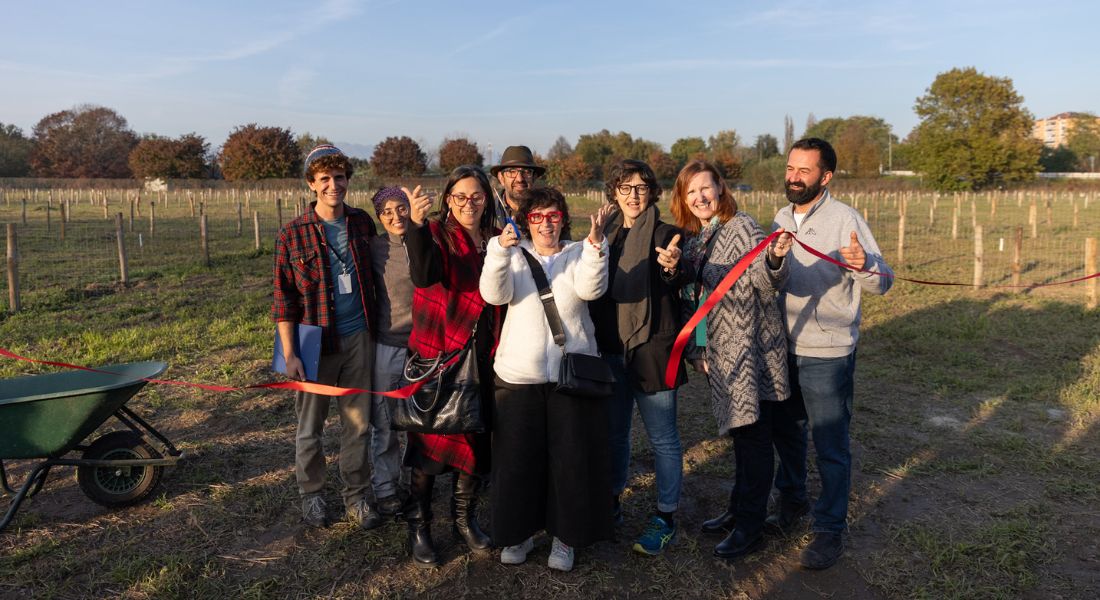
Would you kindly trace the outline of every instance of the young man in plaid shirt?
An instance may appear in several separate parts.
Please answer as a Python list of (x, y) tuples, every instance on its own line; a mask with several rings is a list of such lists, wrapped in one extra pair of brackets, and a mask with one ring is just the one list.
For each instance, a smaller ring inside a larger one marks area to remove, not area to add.
[[(343, 203), (353, 169), (349, 159), (336, 147), (325, 144), (312, 149), (305, 161), (305, 180), (317, 197), (306, 213), (283, 227), (277, 240), (275, 254), (273, 315), (281, 341), (288, 375), (297, 380), (305, 380), (305, 368), (296, 353), (295, 332), (298, 323), (322, 327), (322, 351), (317, 374), (318, 383), (370, 390), (373, 359), (373, 347), (370, 306), (373, 289), (369, 241), (376, 233), (375, 223), (366, 212)], [(369, 394), (357, 394), (335, 398), (342, 422), (339, 463), (347, 519), (368, 530), (381, 524), (381, 517), (366, 497), (370, 474), (367, 450), (372, 400)], [(316, 528), (329, 525), (322, 493), (326, 468), (322, 445), (323, 426), (329, 410), (330, 396), (298, 392), (295, 401), (297, 420), (295, 471), (302, 503), (303, 521)]]

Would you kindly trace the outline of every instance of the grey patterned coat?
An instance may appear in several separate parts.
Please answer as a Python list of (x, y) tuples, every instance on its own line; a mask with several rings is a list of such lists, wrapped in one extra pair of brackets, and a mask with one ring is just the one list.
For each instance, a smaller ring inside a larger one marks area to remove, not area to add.
[[(765, 251), (761, 253), (707, 317), (707, 347), (705, 351), (713, 410), (718, 423), (719, 435), (727, 434), (730, 429), (754, 423), (760, 418), (759, 401), (784, 401), (790, 394), (788, 377), (786, 332), (777, 300), (778, 290), (785, 286), (789, 273), (788, 262), (785, 258), (778, 269), (772, 270), (767, 264)], [(702, 288), (710, 293), (739, 260), (765, 238), (764, 232), (750, 216), (739, 211), (716, 232), (713, 249), (700, 274)]]

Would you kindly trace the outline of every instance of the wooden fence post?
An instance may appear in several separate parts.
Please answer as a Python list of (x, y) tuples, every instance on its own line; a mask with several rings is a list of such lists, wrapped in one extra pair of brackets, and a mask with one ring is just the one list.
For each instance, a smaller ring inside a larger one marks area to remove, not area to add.
[(207, 215), (203, 214), (200, 217), (200, 237), (201, 253), (204, 266), (210, 267), (210, 260), (208, 242), (208, 228)]
[(116, 215), (116, 234), (120, 274), (120, 281), (124, 286), (128, 281), (128, 267), (123, 228), (123, 215), (119, 211)]
[(261, 249), (260, 231), (259, 220), (259, 215), (258, 211), (253, 211), (252, 216), (253, 214), (254, 241), (256, 251)]
[(22, 197), (21, 217), (21, 221), (24, 226), (27, 224), (27, 199)]
[(242, 203), (238, 201), (236, 204), (237, 212), (237, 220), (236, 233), (239, 238), (242, 235), (243, 229), (243, 211)]
[(154, 236), (155, 232), (155, 201), (150, 200), (149, 225), (149, 233), (151, 240)]
[(52, 205), (52, 199), (48, 198), (46, 208), (46, 216), (47, 232), (49, 233), (52, 229), (51, 215)]
[(951, 235), (953, 240), (958, 239), (958, 227), (959, 207), (958, 200), (956, 197), (956, 200), (952, 215), (952, 230)]
[(283, 222), (282, 213), (282, 204), (280, 198), (277, 197), (275, 198), (276, 214), (277, 219), (276, 228), (280, 230)]
[(905, 234), (906, 223), (907, 203), (903, 201), (900, 205), (898, 225), (897, 261), (900, 268), (904, 263), (904, 256)]
[(1073, 218), (1072, 225), (1073, 229), (1077, 229), (1079, 225), (1079, 207), (1075, 198), (1072, 202)]
[(1031, 238), (1034, 239), (1037, 237), (1037, 224), (1038, 220), (1037, 213), (1037, 205), (1034, 200), (1033, 200), (1029, 207), (1029, 225), (1031, 228)]
[(20, 311), (20, 297), (18, 271), (18, 252), (16, 227), (14, 223), (6, 223), (7, 243), (7, 276), (9, 303), (9, 311), (13, 313)]
[[(1098, 252), (1098, 240), (1094, 237), (1086, 238), (1085, 249), (1085, 267), (1086, 275), (1091, 275), (1098, 272), (1097, 260)], [(1092, 309), (1097, 308), (1098, 302), (1098, 278), (1089, 279), (1086, 286), (1087, 308)]]
[(977, 225), (974, 229), (974, 275), (973, 284), (977, 287), (982, 287), (984, 278), (983, 267), (983, 246), (982, 225)]
[(1012, 285), (1019, 286), (1020, 284), (1022, 265), (1021, 263), (1022, 257), (1023, 227), (1018, 225), (1015, 229), (1014, 250), (1012, 266)]
[(135, 207), (138, 203), (138, 200), (134, 198), (131, 198), (129, 208), (129, 231), (134, 232), (135, 211)]

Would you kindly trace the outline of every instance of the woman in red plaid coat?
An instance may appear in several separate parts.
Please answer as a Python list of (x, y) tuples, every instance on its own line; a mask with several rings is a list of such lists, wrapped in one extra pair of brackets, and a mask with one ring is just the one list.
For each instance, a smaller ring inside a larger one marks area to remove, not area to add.
[[(409, 341), (409, 350), (429, 359), (464, 346), (477, 325), (475, 344), (483, 398), (482, 413), (488, 425), (492, 394), (491, 356), (499, 331), (500, 309), (486, 304), (479, 291), (479, 282), (487, 241), (496, 233), (489, 204), (492, 192), (487, 176), (476, 166), (460, 166), (453, 171), (444, 189), (436, 212), (429, 217), (432, 199), (418, 187), (409, 193), (411, 225), (406, 234), (411, 279), (416, 287), (412, 307), (413, 326)], [(491, 548), (490, 538), (478, 527), (476, 516), (476, 498), (482, 475), (488, 472), (491, 436), (487, 432), (445, 435), (410, 433), (405, 461), (412, 469), (410, 505), (405, 512), (409, 527), (410, 552), (417, 566), (432, 566), (439, 563), (430, 537), (431, 499), (435, 477), (446, 472), (455, 472), (451, 505), (455, 534), (474, 552), (487, 553)]]

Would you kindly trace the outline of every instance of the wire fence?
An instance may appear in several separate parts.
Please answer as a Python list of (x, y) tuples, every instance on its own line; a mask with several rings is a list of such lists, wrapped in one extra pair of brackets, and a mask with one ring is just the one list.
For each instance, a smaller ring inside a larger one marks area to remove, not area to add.
[[(198, 189), (153, 193), (130, 189), (9, 189), (0, 193), (0, 223), (9, 224), (14, 234), (8, 259), (4, 262), (7, 309), (40, 304), (90, 286), (118, 284), (122, 279), (139, 280), (164, 269), (208, 266), (235, 256), (271, 251), (279, 228), (309, 208), (307, 189)], [(918, 279), (996, 286), (1049, 284), (1096, 273), (1096, 239), (1100, 233), (1100, 201), (1094, 192), (1016, 191), (950, 194), (905, 192), (841, 193), (840, 198), (865, 216), (886, 259), (898, 275)], [(751, 192), (737, 195), (739, 206), (767, 229), (786, 199), (779, 193)], [(582, 219), (604, 201), (602, 189), (569, 195), (574, 219)], [(1060, 287), (1056, 294), (1096, 305), (1095, 279)], [(371, 191), (350, 191), (346, 200), (351, 205), (370, 209)], [(669, 218), (667, 198), (661, 202), (662, 214)], [(837, 248), (818, 248), (833, 253)]]

